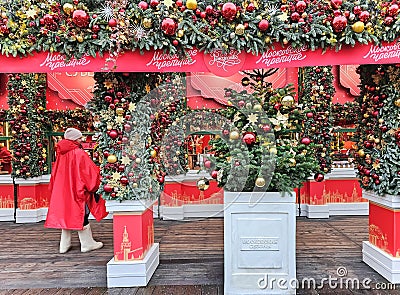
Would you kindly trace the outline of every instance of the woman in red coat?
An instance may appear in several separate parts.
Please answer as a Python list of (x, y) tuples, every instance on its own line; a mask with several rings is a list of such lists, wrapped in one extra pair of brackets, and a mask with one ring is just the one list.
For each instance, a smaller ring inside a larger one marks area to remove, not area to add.
[(10, 152), (4, 145), (4, 144), (1, 143), (0, 146), (0, 163), (2, 167), (1, 166), (1, 171), (6, 171), (9, 173), (13, 172), (12, 171), (12, 167), (11, 163), (12, 159), (12, 156)]
[(71, 236), (72, 230), (77, 230), (81, 245), (81, 252), (86, 252), (101, 248), (103, 243), (94, 241), (88, 219), (90, 212), (99, 221), (104, 218), (107, 214), (105, 206), (105, 202), (101, 197), (97, 203), (93, 196), (100, 184), (100, 176), (99, 169), (93, 162), (88, 155), (81, 147), (82, 137), (82, 133), (78, 130), (74, 128), (68, 128), (64, 134), (64, 139), (57, 143), (56, 156), (57, 158), (52, 173), (50, 183), (51, 197), (45, 227), (50, 228), (57, 228), (62, 230), (60, 244), (60, 253), (66, 253), (71, 247)]

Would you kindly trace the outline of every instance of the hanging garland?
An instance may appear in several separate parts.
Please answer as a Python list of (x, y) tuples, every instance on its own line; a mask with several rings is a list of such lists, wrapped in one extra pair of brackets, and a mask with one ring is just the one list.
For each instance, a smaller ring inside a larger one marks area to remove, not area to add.
[(39, 176), (46, 174), (48, 170), (46, 158), (47, 158), (47, 140), (45, 135), (46, 125), (45, 113), (46, 93), (46, 74), (10, 74), (7, 86), (10, 117), (10, 123), (12, 138), (10, 145), (13, 155), (13, 168), (12, 175), (18, 178), (27, 178)]
[(100, 1), (96, 0), (68, 0), (56, 1), (38, 0), (36, 1), (3, 1), (0, 5), (0, 45), (1, 53), (7, 55), (24, 55), (36, 51), (60, 52), (69, 57), (81, 57), (87, 54), (94, 56), (98, 53), (110, 52), (116, 54), (125, 51), (163, 49), (171, 54), (195, 47), (202, 51), (210, 52), (215, 49), (227, 51), (232, 48), (257, 54), (271, 48), (275, 42), (295, 48), (307, 46), (312, 50), (319, 48), (335, 48), (339, 50), (344, 45), (365, 44), (371, 42), (378, 44), (384, 41), (392, 41), (398, 39), (400, 30), (399, 7), (396, 0), (372, 1), (365, 0), (357, 1), (335, 0), (323, 2), (316, 0), (288, 0), (227, 2), (223, 0), (207, 1), (186, 0), (166, 1), (153, 0), (136, 2), (121, 0)]
[(360, 183), (362, 188), (373, 191), (379, 194), (385, 194), (398, 195), (400, 191), (400, 86), (399, 82), (400, 78), (400, 69), (398, 65), (369, 65), (367, 66), (360, 66), (358, 70), (361, 80), (362, 90), (357, 100), (360, 106), (359, 124), (357, 125), (358, 151), (356, 155), (358, 174), (360, 178)]
[(332, 99), (335, 92), (333, 81), (332, 67), (328, 66), (321, 67), (317, 66), (315, 67), (308, 67), (304, 68), (304, 78), (302, 84), (303, 91), (300, 97), (300, 100), (303, 105), (306, 115), (304, 122), (303, 136), (308, 138), (317, 145), (315, 152), (317, 158), (320, 165), (321, 174), (330, 172), (332, 163), (331, 154), (331, 138), (332, 118), (330, 113), (331, 111)]

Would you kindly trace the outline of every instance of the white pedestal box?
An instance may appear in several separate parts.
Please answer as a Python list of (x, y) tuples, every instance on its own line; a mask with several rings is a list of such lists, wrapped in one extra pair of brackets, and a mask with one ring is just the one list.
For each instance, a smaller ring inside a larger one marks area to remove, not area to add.
[(282, 295), (296, 293), (296, 245), (295, 241), (296, 231), (296, 213), (295, 194), (284, 194), (277, 192), (258, 193), (244, 192), (225, 192), (224, 229), (224, 295), (240, 295), (273, 294)]

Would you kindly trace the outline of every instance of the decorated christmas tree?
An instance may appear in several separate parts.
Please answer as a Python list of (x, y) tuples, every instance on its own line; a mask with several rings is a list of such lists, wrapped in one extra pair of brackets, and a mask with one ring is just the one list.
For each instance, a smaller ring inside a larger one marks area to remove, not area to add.
[(358, 68), (362, 86), (360, 96), (356, 99), (360, 106), (359, 123), (357, 126), (358, 150), (356, 155), (358, 175), (360, 179), (361, 187), (367, 190), (371, 190), (379, 194), (385, 194), (398, 195), (400, 192), (400, 97), (400, 67), (397, 65), (363, 65)]
[[(296, 187), (300, 187), (307, 178), (320, 170), (313, 150), (315, 146), (309, 137), (299, 137), (301, 131), (304, 114), (295, 103), (293, 87), (289, 85), (280, 89), (273, 89), (271, 85), (266, 78), (274, 72), (271, 70), (265, 71), (261, 70), (248, 73), (242, 80), (242, 84), (251, 88), (251, 93), (247, 91), (237, 92), (227, 88), (226, 95), (232, 105), (222, 112), (232, 123), (224, 127), (220, 138), (212, 141), (214, 156), (211, 160), (214, 164), (210, 175), (217, 179), (219, 185), (230, 191), (281, 191), (290, 192)], [(323, 177), (322, 174), (317, 173), (318, 178)]]

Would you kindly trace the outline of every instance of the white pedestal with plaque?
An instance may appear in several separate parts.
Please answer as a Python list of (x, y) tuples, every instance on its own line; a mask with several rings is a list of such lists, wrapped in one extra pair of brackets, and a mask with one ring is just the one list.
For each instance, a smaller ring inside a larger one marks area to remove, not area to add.
[(284, 194), (277, 192), (258, 193), (244, 192), (225, 192), (224, 197), (225, 208), (224, 213), (224, 294), (228, 295), (263, 294), (296, 294), (296, 268), (295, 245), (296, 225), (295, 221), (296, 215), (295, 194)]

